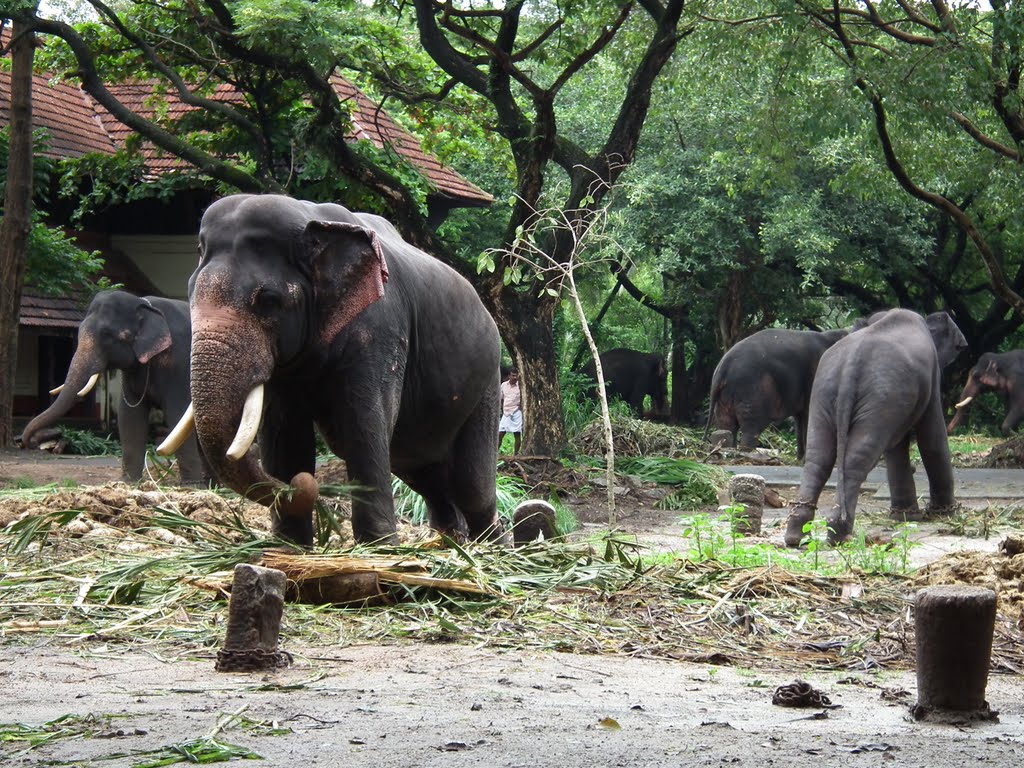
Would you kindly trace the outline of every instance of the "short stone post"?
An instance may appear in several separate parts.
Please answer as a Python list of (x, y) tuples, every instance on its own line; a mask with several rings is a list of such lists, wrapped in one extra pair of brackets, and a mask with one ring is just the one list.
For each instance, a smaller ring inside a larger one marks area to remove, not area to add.
[(996, 594), (988, 588), (965, 585), (925, 587), (916, 593), (914, 607), (916, 648), (918, 701), (911, 710), (915, 718), (951, 722), (997, 719), (997, 713), (990, 710), (985, 698), (996, 612)]
[(743, 505), (744, 511), (735, 516), (733, 524), (737, 533), (746, 534), (760, 534), (761, 530), (766, 483), (762, 476), (755, 474), (737, 474), (732, 477), (729, 484), (730, 500), (733, 505)]
[(709, 443), (714, 448), (735, 448), (735, 442), (732, 431), (726, 430), (713, 430), (709, 437)]
[(230, 602), (228, 622), (224, 648), (217, 653), (216, 670), (224, 672), (255, 671), (287, 666), (291, 663), (291, 654), (278, 650), (278, 643), (287, 578), (283, 571), (247, 564), (235, 565)]
[(514, 510), (512, 533), (515, 547), (520, 547), (539, 539), (548, 540), (557, 537), (556, 520), (556, 512), (554, 508), (549, 502), (542, 500), (527, 500), (519, 504)]

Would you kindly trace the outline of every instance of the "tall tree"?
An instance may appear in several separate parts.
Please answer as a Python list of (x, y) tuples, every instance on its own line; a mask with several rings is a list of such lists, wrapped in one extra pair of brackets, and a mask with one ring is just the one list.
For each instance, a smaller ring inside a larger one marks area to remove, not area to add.
[[(363, 5), (345, 0), (316, 3), (244, 0), (229, 4), (216, 0), (116, 6), (91, 0), (106, 34), (85, 34), (58, 20), (24, 14), (23, 19), (37, 31), (65, 39), (84, 88), (113, 115), (159, 147), (188, 161), (203, 173), (235, 189), (303, 192), (345, 199), (336, 186), (303, 184), (295, 176), (326, 168), (320, 180), (344, 178), (363, 189), (363, 200), (392, 218), (406, 238), (457, 268), (475, 282), (522, 374), (526, 428), (524, 451), (546, 454), (558, 452), (564, 441), (556, 360), (551, 330), (556, 301), (542, 286), (509, 282), (510, 261), (502, 260), (493, 273), (477, 274), (428, 224), (422, 208), (422, 191), (381, 155), (368, 154), (346, 142), (347, 109), (331, 86), (331, 76), (347, 67), (376, 77), (381, 91), (412, 100), (415, 92), (434, 101), (469, 92), (481, 103), (480, 114), (504, 140), (513, 159), (515, 201), (504, 215), (500, 246), (512, 252), (518, 233), (529, 228), (532, 211), (556, 206), (585, 220), (633, 159), (650, 104), (653, 86), (688, 28), (681, 20), (684, 0), (654, 0), (551, 3), (547, 0), (462, 4), (438, 0), (378, 3), (400, 23), (411, 4), (418, 40), (433, 62), (433, 93), (422, 94), (422, 80), (409, 85), (405, 70), (416, 55), (411, 47), (383, 62), (370, 62), (363, 40), (386, 26)], [(629, 80), (619, 85), (598, 141), (575, 141), (559, 128), (560, 96), (568, 84), (584, 76), (597, 58), (614, 53), (629, 60)], [(203, 114), (189, 125), (206, 133), (190, 133), (132, 111), (112, 95), (105, 83), (130, 72), (150, 77)], [(229, 83), (245, 95), (245, 105), (228, 105), (212, 97), (216, 83)], [(545, 234), (544, 250), (557, 261), (565, 261), (567, 244), (554, 232)]]
[(0, 222), (0, 448), (13, 444), (12, 408), (17, 364), (17, 349), (21, 296), (26, 263), (27, 244), (32, 225), (31, 213), (33, 170), (32, 113), (32, 84), (35, 38), (30, 26), (15, 21), (11, 33), (11, 88), (9, 152), (3, 216)]
[(1024, 155), (1024, 94), (1021, 90), (1021, 70), (1024, 59), (1024, 8), (1018, 3), (995, 0), (984, 10), (973, 4), (952, 4), (939, 0), (928, 3), (893, 2), (844, 4), (796, 0), (793, 5), (801, 20), (799, 34), (804, 34), (806, 22), (848, 72), (848, 80), (866, 101), (886, 169), (908, 196), (926, 205), (953, 224), (963, 234), (986, 273), (989, 289), (998, 301), (1024, 318), (1021, 271), (1008, 268), (1000, 242), (1007, 236), (1020, 238), (1019, 206), (1002, 197), (1008, 181), (1019, 199), (1020, 171)]

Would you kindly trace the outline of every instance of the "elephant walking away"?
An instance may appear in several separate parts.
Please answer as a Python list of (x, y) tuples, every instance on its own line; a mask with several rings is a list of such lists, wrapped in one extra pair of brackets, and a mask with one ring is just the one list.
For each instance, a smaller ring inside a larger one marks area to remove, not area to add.
[[(312, 510), (319, 490), (315, 478), (315, 427), (335, 453), (346, 461), (350, 480), (359, 487), (352, 500), (352, 528), (357, 541), (397, 542), (391, 472), (425, 498), (432, 528), (455, 537), (505, 537), (496, 509), (496, 477), (500, 348), (497, 327), (470, 284), (451, 268), (402, 240), (393, 226), (381, 217), (282, 196), (239, 194), (218, 200), (205, 211), (199, 233), (200, 261), (189, 282), (192, 323), (192, 393), (195, 431), (216, 475), (223, 484), (271, 508), (274, 533), (301, 544), (313, 543)], [(159, 450), (170, 450), (194, 423), (184, 419)], [(250, 448), (258, 432), (260, 458)]]
[[(599, 354), (608, 397), (619, 397), (628, 405), (636, 417), (642, 418), (644, 400), (649, 394), (652, 402), (652, 414), (665, 417), (669, 413), (667, 387), (667, 368), (663, 359), (657, 355), (624, 348), (616, 348)], [(583, 373), (596, 382), (596, 369), (592, 359), (583, 369)]]
[[(171, 426), (184, 415), (190, 400), (189, 375), (191, 331), (188, 303), (157, 297), (140, 297), (124, 291), (112, 290), (99, 292), (93, 299), (79, 328), (77, 346), (64, 382), (55, 401), (27, 425), (20, 437), (23, 447), (33, 447), (39, 432), (57, 423), (71, 408), (78, 397), (86, 395), (105, 371), (120, 371), (122, 396), (117, 403), (118, 426), (122, 452), (123, 479), (134, 482), (143, 477), (151, 408), (160, 409)], [(177, 449), (177, 459), (182, 482), (191, 485), (203, 484), (209, 474), (193, 437)]]
[(804, 535), (803, 526), (813, 519), (819, 496), (834, 467), (837, 471), (836, 505), (827, 517), (829, 543), (846, 541), (852, 534), (858, 495), (868, 473), (884, 454), (893, 516), (901, 519), (918, 514), (918, 505), (909, 454), (911, 434), (915, 436), (930, 488), (930, 514), (950, 513), (955, 506), (953, 476), (941, 400), (941, 372), (968, 344), (949, 314), (940, 311), (924, 318), (906, 309), (893, 309), (870, 316), (866, 326), (836, 343), (822, 355), (811, 392), (806, 455), (798, 498), (791, 509), (785, 534), (786, 546), (798, 547)]
[(947, 434), (952, 434), (963, 418), (968, 406), (975, 397), (982, 393), (990, 391), (998, 393), (1006, 403), (1007, 413), (1001, 425), (1001, 431), (1004, 436), (1009, 436), (1024, 419), (1024, 350), (1013, 350), (1005, 353), (986, 353), (981, 356), (976, 364), (970, 371), (967, 382), (956, 404), (956, 413), (947, 426)]
[(710, 395), (709, 417), (704, 435), (706, 441), (713, 422), (719, 429), (731, 431), (735, 443), (738, 432), (740, 450), (751, 451), (756, 448), (760, 434), (770, 425), (791, 417), (796, 421), (797, 457), (802, 460), (805, 456), (808, 413), (812, 385), (819, 362), (825, 351), (848, 334), (848, 330), (842, 329), (821, 332), (772, 328), (759, 331), (733, 345), (724, 355), (714, 371)]

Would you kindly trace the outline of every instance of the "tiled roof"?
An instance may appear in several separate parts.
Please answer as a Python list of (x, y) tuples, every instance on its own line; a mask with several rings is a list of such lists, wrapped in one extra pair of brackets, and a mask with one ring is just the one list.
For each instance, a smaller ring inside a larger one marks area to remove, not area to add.
[(85, 308), (80, 298), (74, 297), (51, 297), (33, 293), (30, 289), (26, 288), (22, 294), (20, 309), (20, 326), (55, 328), (77, 328), (85, 316)]
[[(123, 147), (134, 131), (121, 123), (80, 89), (64, 84), (51, 84), (46, 76), (35, 76), (33, 83), (33, 121), (36, 126), (46, 128), (50, 136), (50, 144), (45, 154), (54, 157), (76, 157), (89, 152), (113, 153), (116, 147)], [(488, 205), (494, 198), (423, 151), (418, 140), (398, 124), (351, 83), (336, 75), (331, 81), (342, 100), (351, 101), (353, 126), (350, 136), (353, 140), (368, 139), (379, 147), (390, 144), (431, 182), (439, 195), (465, 205)], [(128, 83), (108, 87), (112, 94), (133, 112), (152, 117), (156, 110), (146, 101), (154, 94), (151, 83)], [(185, 162), (147, 143), (142, 146), (147, 167), (153, 174), (187, 166)], [(160, 107), (161, 112), (171, 118), (183, 116), (195, 108), (185, 104), (175, 94), (167, 93)], [(0, 125), (9, 123), (10, 72), (0, 69)], [(231, 86), (220, 85), (214, 95), (216, 99), (232, 102), (241, 98)]]

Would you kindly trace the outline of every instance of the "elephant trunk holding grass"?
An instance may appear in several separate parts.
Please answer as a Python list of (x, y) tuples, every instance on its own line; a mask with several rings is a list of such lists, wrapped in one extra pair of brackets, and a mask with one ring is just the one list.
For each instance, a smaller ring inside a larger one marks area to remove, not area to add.
[[(496, 326), (469, 283), (452, 269), (403, 241), (392, 225), (380, 217), (276, 195), (233, 195), (215, 202), (204, 214), (200, 230), (200, 263), (188, 283), (192, 318), (192, 392), (195, 429), (219, 481), (271, 509), (275, 533), (303, 545), (313, 542), (312, 511), (319, 490), (315, 478), (315, 428), (319, 429), (332, 451), (345, 460), (350, 480), (359, 486), (352, 499), (352, 527), (357, 541), (397, 542), (391, 472), (426, 499), (431, 527), (455, 537), (505, 537), (495, 508), (500, 346)], [(169, 450), (191, 427), (185, 419), (160, 450)], [(250, 448), (258, 432), (260, 457)]]
[(869, 472), (884, 454), (893, 516), (901, 519), (917, 515), (918, 507), (909, 452), (911, 435), (915, 437), (930, 486), (930, 513), (950, 513), (955, 506), (953, 475), (941, 400), (941, 372), (968, 344), (949, 314), (940, 311), (925, 318), (904, 308), (873, 314), (865, 326), (836, 343), (822, 355), (812, 389), (809, 415), (807, 451), (797, 503), (792, 506), (785, 534), (786, 546), (798, 547), (804, 535), (803, 526), (813, 519), (818, 498), (834, 467), (837, 471), (836, 506), (827, 517), (829, 543), (838, 543), (851, 537), (859, 491)]
[(739, 432), (741, 450), (752, 451), (756, 448), (760, 434), (770, 425), (791, 417), (796, 421), (797, 457), (802, 460), (805, 456), (808, 413), (812, 385), (819, 362), (825, 351), (848, 334), (847, 330), (834, 330), (822, 332), (771, 328), (759, 331), (733, 345), (724, 355), (714, 371), (711, 388), (709, 416), (704, 435), (706, 441), (712, 424), (733, 434), (734, 443)]
[(1024, 418), (1024, 350), (1012, 350), (1005, 353), (984, 353), (969, 373), (968, 379), (956, 405), (956, 413), (947, 426), (947, 434), (952, 434), (963, 418), (969, 405), (975, 397), (985, 392), (992, 391), (1000, 394), (1007, 407), (1007, 413), (1001, 425), (1001, 431), (1004, 436), (1010, 436)]
[[(643, 405), (646, 396), (650, 396), (652, 403), (652, 415), (664, 417), (668, 415), (669, 410), (667, 388), (667, 368), (663, 359), (657, 355), (624, 348), (616, 348), (599, 354), (608, 397), (619, 397), (628, 405), (635, 416), (639, 418), (643, 417)], [(596, 382), (595, 366), (592, 360), (582, 369), (584, 374)]]
[[(122, 468), (124, 479), (135, 482), (143, 477), (150, 409), (159, 408), (171, 425), (179, 420), (189, 404), (189, 364), (191, 333), (188, 303), (157, 297), (139, 297), (124, 291), (112, 290), (98, 293), (91, 302), (79, 328), (77, 345), (64, 384), (56, 390), (57, 399), (26, 426), (21, 436), (22, 446), (33, 447), (39, 432), (59, 422), (79, 397), (86, 396), (104, 371), (120, 371), (122, 395), (117, 404), (118, 427), (122, 451)], [(177, 456), (182, 483), (202, 484), (207, 474), (195, 438), (180, 445)]]

